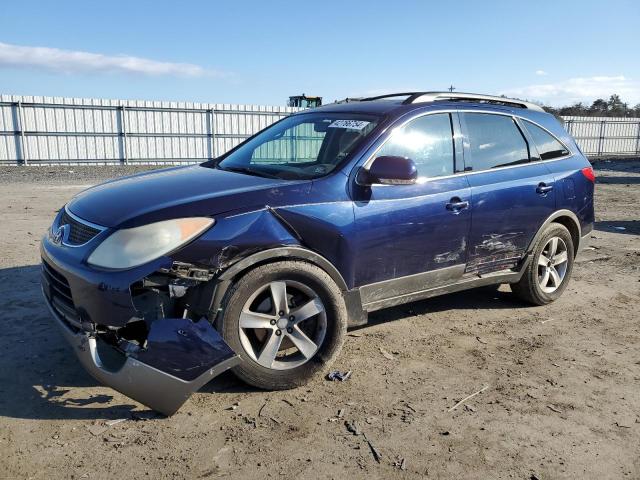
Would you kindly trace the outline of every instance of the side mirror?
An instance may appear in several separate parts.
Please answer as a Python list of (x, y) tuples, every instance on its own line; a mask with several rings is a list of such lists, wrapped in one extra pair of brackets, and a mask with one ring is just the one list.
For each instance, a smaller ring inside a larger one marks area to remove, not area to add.
[(357, 180), (359, 184), (364, 185), (380, 184), (389, 185), (408, 185), (416, 183), (418, 175), (417, 168), (414, 162), (409, 158), (398, 156), (381, 156), (374, 159), (372, 163), (368, 169), (362, 169), (358, 172), (358, 176)]

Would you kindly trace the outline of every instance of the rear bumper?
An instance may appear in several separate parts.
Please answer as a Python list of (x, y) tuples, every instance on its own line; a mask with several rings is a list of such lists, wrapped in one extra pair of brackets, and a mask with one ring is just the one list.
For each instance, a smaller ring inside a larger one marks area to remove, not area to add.
[[(50, 311), (64, 337), (69, 342), (82, 366), (98, 381), (151, 408), (168, 416), (176, 412), (192, 394), (216, 376), (237, 364), (240, 360), (206, 320), (195, 323), (187, 319), (166, 319), (153, 325), (149, 335), (149, 347), (136, 354), (123, 356), (124, 362), (116, 371), (108, 370), (100, 357), (96, 335), (71, 327), (52, 307), (48, 296), (44, 293)], [(182, 354), (186, 355), (188, 362), (174, 356)]]

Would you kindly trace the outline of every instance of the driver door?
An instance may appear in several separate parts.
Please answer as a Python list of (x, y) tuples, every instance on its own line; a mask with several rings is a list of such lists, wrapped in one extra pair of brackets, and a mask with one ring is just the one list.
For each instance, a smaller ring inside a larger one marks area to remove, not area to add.
[(456, 113), (437, 113), (420, 116), (393, 130), (372, 158), (385, 155), (410, 157), (418, 168), (418, 181), (411, 185), (373, 185), (366, 187), (356, 185), (354, 189), (354, 206), (357, 231), (355, 273), (355, 284), (360, 287), (363, 304), (368, 304), (441, 285), (452, 283), (461, 277), (465, 269), (471, 220), (470, 203), (470, 189), (462, 163), (462, 144), (453, 137), (460, 130)]

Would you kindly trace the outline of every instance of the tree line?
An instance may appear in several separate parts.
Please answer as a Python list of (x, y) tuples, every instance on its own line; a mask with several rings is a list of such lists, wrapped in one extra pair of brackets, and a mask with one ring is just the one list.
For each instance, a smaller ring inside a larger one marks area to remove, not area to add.
[(597, 99), (590, 105), (579, 102), (569, 106), (558, 107), (542, 106), (546, 111), (557, 116), (586, 116), (609, 117), (640, 117), (640, 103), (632, 107), (622, 101), (619, 95), (613, 94), (606, 100), (601, 98)]

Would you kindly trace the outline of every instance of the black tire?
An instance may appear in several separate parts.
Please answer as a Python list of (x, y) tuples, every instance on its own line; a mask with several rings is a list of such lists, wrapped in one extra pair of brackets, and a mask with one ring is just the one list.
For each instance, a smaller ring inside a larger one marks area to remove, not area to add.
[[(301, 261), (282, 261), (259, 266), (240, 277), (227, 293), (223, 303), (223, 312), (220, 330), (225, 341), (241, 357), (241, 363), (232, 370), (238, 378), (249, 384), (259, 388), (270, 390), (280, 390), (294, 388), (305, 384), (316, 374), (324, 370), (339, 354), (345, 337), (347, 325), (347, 312), (340, 289), (326, 272), (317, 266)], [(286, 370), (275, 370), (259, 364), (245, 349), (240, 338), (240, 315), (245, 305), (254, 293), (269, 283), (280, 281), (291, 281), (303, 284), (313, 290), (324, 305), (326, 316), (326, 327), (323, 340), (315, 354), (303, 364)]]
[[(540, 306), (548, 304), (558, 299), (562, 294), (566, 288), (572, 272), (574, 260), (574, 247), (573, 240), (569, 231), (565, 226), (557, 223), (551, 223), (544, 231), (533, 247), (531, 260), (519, 282), (511, 284), (512, 291), (521, 299), (529, 303)], [(566, 270), (559, 286), (556, 290), (550, 293), (543, 290), (540, 284), (539, 274), (539, 259), (548, 242), (555, 237), (562, 239), (566, 248), (567, 256), (567, 261)]]

